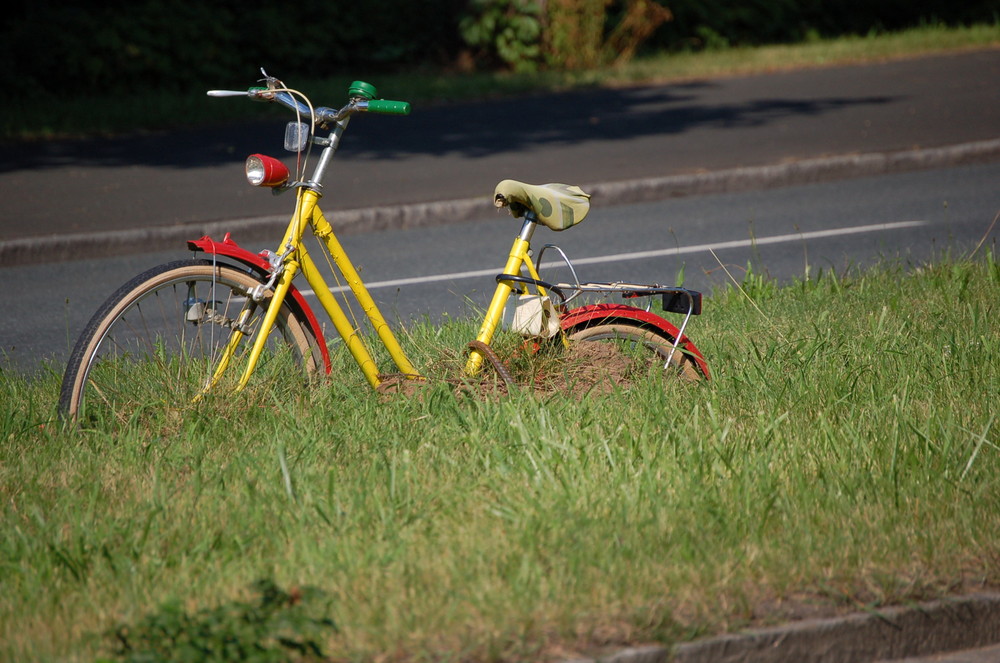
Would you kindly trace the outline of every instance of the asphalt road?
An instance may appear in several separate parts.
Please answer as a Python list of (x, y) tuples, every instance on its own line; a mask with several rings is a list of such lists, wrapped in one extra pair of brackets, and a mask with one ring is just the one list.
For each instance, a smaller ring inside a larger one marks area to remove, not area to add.
[[(326, 187), (325, 208), (343, 210), (477, 198), (485, 202), (497, 181), (509, 177), (531, 182), (566, 182), (590, 186), (722, 171), (742, 167), (778, 166), (847, 155), (892, 154), (919, 149), (990, 143), (986, 158), (1000, 156), (1000, 49), (863, 65), (610, 90), (589, 90), (509, 100), (415, 108), (410, 117), (360, 116), (350, 124)], [(280, 155), (284, 119), (244, 125), (132, 136), (117, 139), (6, 146), (0, 153), (0, 187), (4, 201), (0, 221), (0, 260), (7, 264), (92, 257), (104, 253), (165, 248), (220, 221), (232, 228), (262, 217), (276, 217), (263, 228), (273, 234), (289, 213), (289, 198), (272, 196), (245, 184), (241, 166), (247, 153), (262, 151)], [(448, 218), (432, 207), (421, 215), (379, 221), (380, 225), (438, 223)], [(596, 207), (630, 200), (621, 190), (597, 188)], [(662, 187), (630, 196), (654, 198), (678, 193)], [(219, 87), (239, 88), (254, 83), (251, 71), (246, 81), (219, 81)], [(206, 104), (250, 103), (243, 99), (203, 99)], [(147, 233), (181, 224), (180, 233)], [(315, 99), (319, 105), (340, 105), (341, 99)], [(822, 173), (817, 178), (851, 173), (849, 169)], [(951, 156), (968, 160), (978, 156), (967, 151)], [(353, 229), (366, 230), (373, 224), (353, 223)], [(97, 232), (99, 241), (82, 241)]]

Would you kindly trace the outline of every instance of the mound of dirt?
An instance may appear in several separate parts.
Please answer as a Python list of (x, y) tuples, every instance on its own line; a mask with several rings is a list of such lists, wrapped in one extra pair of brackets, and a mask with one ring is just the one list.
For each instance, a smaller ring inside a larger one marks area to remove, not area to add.
[(561, 392), (578, 399), (588, 394), (605, 395), (618, 388), (628, 388), (635, 373), (634, 361), (623, 354), (615, 345), (604, 343), (573, 343), (563, 356), (562, 361), (557, 364), (558, 372), (552, 372), (535, 387), (545, 393)]
[[(512, 387), (505, 382), (487, 361), (484, 366), (482, 375), (473, 380), (449, 380), (456, 392), (479, 398), (494, 399), (508, 394), (513, 389), (528, 389), (537, 395), (544, 396), (560, 393), (579, 400), (589, 394), (604, 395), (617, 389), (630, 387), (636, 371), (635, 361), (625, 356), (615, 345), (603, 343), (574, 343), (557, 358), (547, 362), (537, 373)], [(424, 379), (418, 380), (404, 375), (386, 375), (376, 391), (385, 399), (397, 396), (420, 397), (423, 390), (435, 382)]]

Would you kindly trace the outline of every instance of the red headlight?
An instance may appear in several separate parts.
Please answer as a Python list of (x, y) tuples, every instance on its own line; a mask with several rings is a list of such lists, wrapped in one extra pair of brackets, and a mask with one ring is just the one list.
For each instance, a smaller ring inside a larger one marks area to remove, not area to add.
[(245, 168), (248, 181), (252, 186), (277, 187), (283, 185), (288, 179), (290, 174), (288, 169), (280, 160), (261, 154), (254, 154), (247, 158)]

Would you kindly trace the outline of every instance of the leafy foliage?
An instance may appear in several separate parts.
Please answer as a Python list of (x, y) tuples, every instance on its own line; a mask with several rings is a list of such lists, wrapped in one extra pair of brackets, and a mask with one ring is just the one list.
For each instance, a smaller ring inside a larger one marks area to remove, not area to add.
[(313, 610), (322, 608), (323, 593), (318, 589), (310, 587), (283, 592), (272, 580), (260, 580), (252, 587), (260, 597), (254, 602), (235, 602), (189, 614), (178, 601), (165, 603), (158, 612), (147, 615), (133, 626), (121, 625), (108, 634), (114, 639), (114, 659), (128, 663), (145, 663), (153, 661), (184, 661), (188, 663), (211, 663), (228, 661), (246, 663), (283, 663), (327, 660), (323, 647), (323, 637), (337, 630), (332, 620), (322, 614), (314, 615)]
[(494, 67), (498, 65), (509, 67), (516, 71), (534, 71), (537, 67), (541, 55), (540, 41), (541, 31), (540, 10), (537, 4), (529, 0), (518, 0), (514, 2), (503, 0), (472, 0), (470, 10), (462, 19), (459, 26), (463, 40), (477, 51), (478, 60), (484, 60)]
[(611, 0), (551, 0), (548, 4), (548, 21), (545, 45), (546, 62), (549, 66), (558, 69), (585, 69), (611, 64), (621, 64), (631, 59), (641, 45), (664, 23), (672, 18), (671, 12), (655, 0), (626, 0), (618, 2)]

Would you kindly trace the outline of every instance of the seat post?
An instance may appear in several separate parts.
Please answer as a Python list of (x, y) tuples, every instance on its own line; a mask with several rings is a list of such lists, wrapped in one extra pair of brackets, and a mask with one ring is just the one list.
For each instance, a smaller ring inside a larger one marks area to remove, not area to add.
[(525, 214), (521, 230), (519, 234), (519, 238), (524, 241), (530, 243), (531, 238), (538, 223), (537, 217), (534, 211), (528, 210)]

